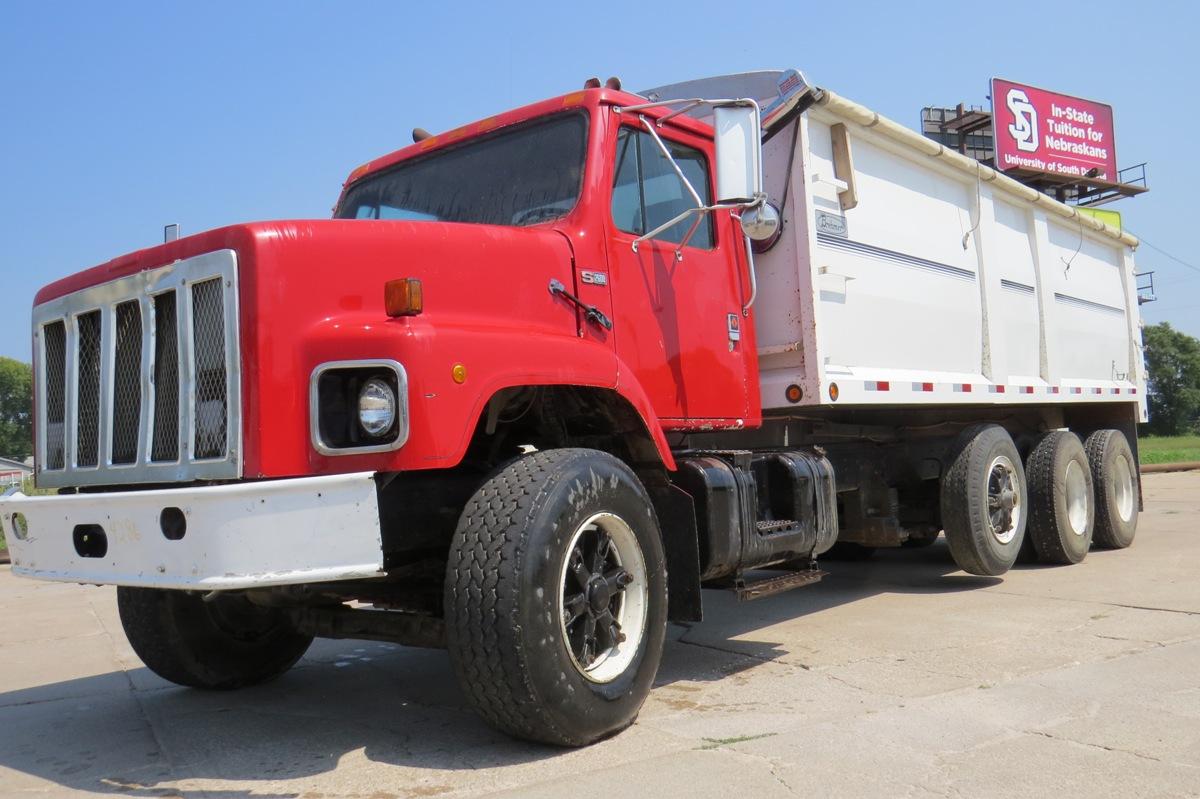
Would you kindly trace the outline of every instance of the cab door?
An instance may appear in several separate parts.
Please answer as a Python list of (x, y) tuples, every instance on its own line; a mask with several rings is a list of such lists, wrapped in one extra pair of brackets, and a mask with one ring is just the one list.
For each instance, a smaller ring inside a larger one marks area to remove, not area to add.
[[(678, 428), (735, 426), (761, 416), (751, 320), (741, 312), (749, 293), (741, 234), (728, 211), (704, 214), (685, 246), (681, 246), (695, 217), (690, 217), (634, 249), (634, 240), (696, 204), (655, 138), (636, 124), (621, 124), (611, 136), (613, 173), (607, 250), (612, 276), (615, 345), (619, 361), (619, 382), (632, 378), (641, 385), (664, 426)], [(711, 141), (684, 132), (661, 128), (660, 139), (706, 205), (712, 198)]]

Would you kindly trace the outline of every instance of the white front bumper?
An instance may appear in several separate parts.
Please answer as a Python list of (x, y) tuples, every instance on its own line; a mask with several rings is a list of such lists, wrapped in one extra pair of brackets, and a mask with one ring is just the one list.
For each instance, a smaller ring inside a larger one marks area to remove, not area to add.
[[(374, 473), (361, 473), (174, 489), (29, 497), (20, 494), (0, 499), (0, 515), (15, 574), (46, 580), (166, 588), (216, 590), (378, 577), (384, 568)], [(74, 532), (78, 525), (100, 525), (108, 548), (102, 557), (83, 557), (77, 549)], [(164, 508), (180, 508), (186, 520), (186, 533), (179, 540), (167, 540), (159, 520)], [(18, 539), (13, 519), (16, 512), (25, 517), (25, 540)]]

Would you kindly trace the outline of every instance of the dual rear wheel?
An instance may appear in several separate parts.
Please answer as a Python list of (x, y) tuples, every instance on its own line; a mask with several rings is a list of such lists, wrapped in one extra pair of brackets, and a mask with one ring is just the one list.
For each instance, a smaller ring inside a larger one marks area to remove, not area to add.
[(1008, 432), (996, 425), (977, 425), (964, 430), (956, 441), (948, 467), (942, 479), (941, 510), (947, 541), (956, 563), (968, 573), (993, 576), (1005, 573), (1018, 558), (1070, 565), (1083, 560), (1092, 545), (1120, 548), (1131, 545), (1136, 530), (1137, 494), (1135, 459), (1123, 434), (1115, 430), (1095, 431), (1084, 443), (1074, 433), (1059, 430), (1045, 433), (1036, 441), (1023, 462)]

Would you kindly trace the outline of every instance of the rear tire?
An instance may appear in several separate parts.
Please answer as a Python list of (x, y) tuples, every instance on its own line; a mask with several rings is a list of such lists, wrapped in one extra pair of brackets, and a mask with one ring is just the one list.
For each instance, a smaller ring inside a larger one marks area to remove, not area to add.
[(957, 439), (941, 484), (940, 508), (946, 539), (955, 562), (963, 570), (976, 575), (996, 576), (1004, 573), (1014, 564), (1023, 542), (1028, 512), (1028, 492), (1020, 456), (1009, 434), (998, 425), (975, 425), (964, 430)]
[(1094, 545), (1106, 548), (1126, 548), (1132, 544), (1136, 534), (1138, 513), (1139, 481), (1137, 464), (1125, 435), (1120, 430), (1098, 430), (1088, 436), (1084, 446), (1091, 470), (1094, 489), (1095, 511)]
[(297, 662), (311, 644), (313, 637), (298, 632), (283, 609), (258, 607), (241, 596), (220, 596), (206, 603), (199, 595), (176, 590), (118, 587), (117, 594), (119, 615), (128, 640), (144, 664), (157, 675), (179, 685), (203, 689), (229, 690), (261, 683), (279, 676)]
[(1075, 434), (1067, 431), (1052, 431), (1044, 435), (1031, 450), (1025, 464), (1030, 502), (1030, 510), (1027, 534), (1040, 561), (1046, 563), (1073, 564), (1084, 560), (1091, 545), (1095, 523), (1095, 507), (1091, 470), (1083, 444)]
[(448, 649), (464, 693), (480, 715), (493, 727), (519, 738), (565, 746), (586, 745), (631, 726), (650, 691), (663, 651), (667, 606), (665, 556), (651, 501), (640, 481), (624, 463), (601, 451), (559, 448), (522, 457), (485, 482), (466, 505), (454, 536), (447, 566), (445, 598)]

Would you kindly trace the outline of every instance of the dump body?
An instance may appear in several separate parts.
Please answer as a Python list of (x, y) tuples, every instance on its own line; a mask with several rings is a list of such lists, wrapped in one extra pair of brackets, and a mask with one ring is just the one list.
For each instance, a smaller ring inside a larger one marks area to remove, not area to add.
[(763, 403), (766, 408), (786, 407), (785, 388), (794, 383), (805, 389), (800, 405), (1136, 402), (1145, 421), (1144, 379), (1133, 254), (1136, 239), (1100, 225), (1076, 211), (827, 92), (822, 101), (801, 118), (793, 158), (790, 130), (777, 135), (766, 145), (766, 181), (773, 197), (787, 196), (786, 225), (781, 243), (756, 260), (760, 289), (757, 322)]

